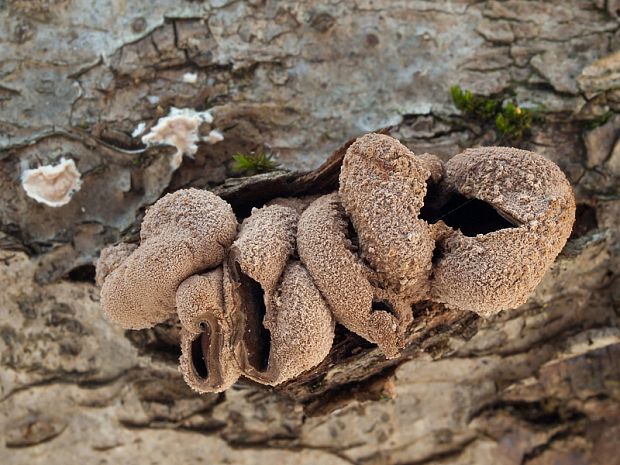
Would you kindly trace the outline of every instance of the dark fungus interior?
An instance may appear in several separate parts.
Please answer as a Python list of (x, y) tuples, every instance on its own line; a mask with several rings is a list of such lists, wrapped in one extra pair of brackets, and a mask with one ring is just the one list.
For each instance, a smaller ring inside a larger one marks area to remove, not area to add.
[(507, 228), (512, 228), (518, 225), (503, 216), (490, 204), (479, 199), (466, 197), (456, 192), (444, 193), (438, 184), (428, 183), (427, 192), (419, 217), (432, 225), (440, 220), (454, 229), (458, 229), (466, 236), (473, 237), (479, 234), (485, 234)]
[(346, 236), (349, 241), (347, 245), (349, 249), (352, 253), (357, 254), (359, 250), (359, 238), (356, 231), (350, 218), (346, 214), (347, 221), (347, 225)]
[(393, 316), (397, 317), (397, 314), (394, 308), (388, 301), (384, 300), (373, 300), (372, 305), (372, 311), (383, 311), (388, 313), (392, 315)]
[(266, 312), (266, 307), (264, 301), (264, 292), (262, 286), (256, 281), (242, 272), (237, 262), (233, 261), (231, 269), (233, 270), (233, 279), (239, 284), (240, 310), (244, 316), (243, 341), (248, 363), (256, 370), (262, 372), (267, 369), (270, 351), (271, 339), (269, 330), (264, 327), (263, 322)]
[(197, 337), (193, 340), (191, 349), (192, 363), (195, 371), (198, 376), (205, 379), (209, 377), (209, 372), (207, 359), (210, 342), (210, 328), (206, 323), (204, 326), (204, 331)]

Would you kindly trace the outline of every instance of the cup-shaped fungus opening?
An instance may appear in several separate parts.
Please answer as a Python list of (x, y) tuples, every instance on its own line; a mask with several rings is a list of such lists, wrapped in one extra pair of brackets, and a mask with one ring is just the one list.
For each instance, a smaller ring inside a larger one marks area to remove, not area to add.
[(182, 344), (181, 369), (188, 384), (199, 392), (218, 392), (225, 389), (238, 379), (240, 372), (234, 355), (233, 340), (234, 328), (225, 301), (224, 273), (222, 267), (201, 274), (191, 276), (182, 282), (176, 293), (177, 310), (182, 327)]
[(454, 228), (452, 232), (439, 229), (438, 246), (441, 250), (433, 260), (432, 287), (432, 299), (452, 307), (470, 310), (487, 317), (506, 309), (514, 308), (523, 303), (538, 284), (568, 239), (574, 218), (575, 204), (570, 185), (561, 170), (552, 162), (537, 154), (523, 150), (501, 147), (484, 147), (465, 151), (451, 159), (446, 165), (445, 188), (449, 195), (446, 202), (433, 214), (438, 224)]
[[(333, 340), (335, 324), (332, 314), (308, 272), (299, 261), (292, 260), (287, 264), (275, 289), (269, 294), (273, 297), (268, 301), (269, 305), (262, 307), (266, 310), (263, 316), (256, 306), (245, 308), (247, 312), (242, 318), (242, 351), (240, 363), (244, 375), (257, 382), (268, 385), (277, 385), (292, 379), (319, 364), (328, 354)], [(255, 337), (260, 332), (262, 337)]]
[(232, 263), (229, 263), (229, 270), (233, 281), (237, 283), (238, 303), (238, 308), (241, 324), (240, 328), (245, 357), (251, 368), (259, 372), (263, 372), (267, 369), (271, 345), (271, 336), (269, 331), (264, 325), (264, 319), (266, 314), (265, 293), (261, 284), (242, 272), (239, 263), (235, 261), (233, 256)]
[(384, 299), (379, 300), (373, 300), (372, 305), (372, 312), (385, 312), (391, 315), (396, 317), (397, 315), (396, 311), (393, 305), (388, 301)]
[(240, 371), (233, 352), (230, 333), (224, 321), (217, 319), (211, 319), (203, 324), (204, 331), (198, 334), (184, 330), (181, 331), (181, 349), (180, 368), (186, 382), (190, 387), (199, 392), (220, 392), (231, 386), (240, 377)]
[(487, 202), (476, 198), (468, 198), (457, 192), (452, 192), (445, 201), (440, 203), (434, 202), (429, 188), (425, 202), (425, 206), (421, 209), (420, 218), (431, 224), (435, 224), (440, 220), (453, 229), (460, 230), (463, 235), (470, 237), (474, 237), (480, 234), (486, 234), (503, 229), (516, 227), (520, 224), (508, 215)]
[(243, 221), (239, 235), (229, 250), (227, 262), (227, 268), (233, 289), (233, 298), (239, 323), (240, 365), (245, 375), (260, 382), (270, 383), (274, 372), (270, 364), (273, 347), (274, 336), (267, 326), (266, 319), (273, 304), (273, 297), (287, 263), (294, 250), (296, 229), (299, 215), (295, 209), (283, 205), (273, 204), (252, 211), (251, 215)]
[(196, 374), (201, 378), (205, 379), (209, 377), (208, 355), (210, 343), (210, 329), (207, 323), (201, 323), (204, 331), (195, 337), (191, 345), (191, 354), (192, 366)]

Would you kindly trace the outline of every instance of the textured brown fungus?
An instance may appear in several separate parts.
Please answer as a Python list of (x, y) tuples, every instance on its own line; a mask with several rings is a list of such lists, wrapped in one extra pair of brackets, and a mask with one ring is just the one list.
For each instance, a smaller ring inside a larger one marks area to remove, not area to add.
[(231, 386), (240, 377), (240, 369), (235, 357), (233, 342), (234, 329), (233, 318), (226, 305), (225, 290), (230, 292), (230, 285), (224, 283), (222, 266), (204, 274), (191, 276), (181, 283), (176, 293), (177, 311), (182, 325), (180, 369), (188, 385), (199, 392), (221, 392)]
[(294, 378), (319, 364), (328, 354), (331, 348), (334, 336), (335, 322), (330, 310), (308, 272), (299, 261), (290, 261), (283, 272), (281, 280), (274, 293), (272, 300), (268, 306), (263, 323), (271, 336), (270, 349), (265, 370), (258, 370), (251, 364), (245, 364), (244, 374), (255, 381), (270, 385), (277, 385)]
[(238, 309), (241, 335), (239, 353), (239, 361), (244, 375), (261, 383), (275, 385), (292, 378), (319, 363), (329, 352), (333, 335), (333, 319), (326, 305), (305, 269), (298, 263), (292, 262), (287, 265), (295, 247), (295, 237), (299, 215), (295, 209), (276, 204), (253, 210), (252, 215), (243, 222), (238, 238), (230, 248), (228, 266), (234, 290), (235, 304)]
[(274, 205), (278, 205), (288, 207), (294, 209), (299, 215), (319, 196), (313, 195), (315, 196), (293, 197), (281, 197), (275, 198), (266, 203), (266, 206)]
[(130, 243), (119, 243), (119, 244), (107, 247), (102, 250), (96, 265), (96, 274), (95, 281), (98, 286), (102, 286), (107, 276), (119, 266), (138, 246), (138, 244)]
[(299, 255), (323, 296), (327, 301), (337, 321), (352, 331), (379, 346), (388, 357), (395, 357), (402, 346), (404, 332), (411, 319), (411, 308), (387, 291), (370, 284), (376, 280), (375, 273), (364, 264), (355, 252), (355, 246), (347, 235), (348, 221), (338, 195), (334, 193), (319, 198), (304, 211), (299, 221), (297, 243)]
[(249, 371), (264, 372), (267, 368), (271, 346), (271, 335), (264, 325), (264, 320), (274, 292), (284, 268), (295, 247), (295, 237), (298, 218), (297, 212), (291, 208), (278, 205), (274, 205), (252, 210), (251, 216), (244, 220), (237, 238), (229, 250), (228, 267), (234, 290), (233, 295), (236, 299), (236, 304), (241, 322), (240, 363), (244, 372)]
[(430, 175), (428, 182), (437, 183), (442, 179), (445, 173), (445, 169), (442, 161), (435, 155), (426, 153), (416, 156), (416, 157), (420, 164), (426, 168), (429, 171)]
[[(166, 195), (148, 210), (142, 224), (140, 245), (105, 277), (101, 291), (102, 306), (109, 319), (128, 329), (138, 329), (152, 326), (165, 320), (175, 312), (175, 294), (181, 282), (195, 273), (218, 266), (224, 259), (226, 249), (234, 240), (237, 224), (232, 208), (222, 199), (207, 191), (188, 189)], [(106, 260), (100, 262), (98, 274), (105, 275)]]
[[(528, 151), (502, 147), (487, 147), (467, 150), (451, 159), (446, 166), (445, 188), (457, 198), (454, 208), (466, 214), (454, 224), (444, 218), (448, 225), (459, 229), (450, 234), (443, 233), (433, 270), (432, 298), (449, 306), (473, 311), (486, 317), (505, 309), (513, 308), (525, 302), (561, 250), (570, 234), (575, 212), (575, 204), (571, 187), (563, 173), (554, 163), (539, 155)], [(474, 225), (465, 215), (476, 214)]]
[(426, 182), (431, 176), (431, 167), (436, 176), (441, 175), (441, 165), (438, 159), (428, 156), (420, 160), (408, 149), (394, 138), (379, 134), (368, 134), (359, 138), (349, 147), (344, 158), (340, 176), (340, 195), (344, 206), (359, 237), (362, 258), (376, 271), (383, 285), (409, 298), (412, 302), (428, 297), (428, 277), (430, 273), (434, 242), (430, 227), (425, 221), (418, 219), (427, 189)]
[(575, 203), (569, 183), (556, 165), (535, 153), (509, 148), (483, 148), (466, 150), (444, 165), (436, 156), (425, 154), (417, 157), (395, 139), (374, 133), (359, 138), (347, 149), (341, 171), (339, 193), (317, 196), (276, 198), (260, 209), (254, 209), (238, 230), (232, 207), (212, 193), (191, 189), (167, 195), (148, 211), (141, 227), (141, 245), (124, 243), (104, 249), (97, 264), (96, 282), (102, 286), (101, 303), (109, 318), (127, 328), (144, 328), (163, 321), (176, 311), (182, 326), (180, 368), (187, 383), (198, 392), (222, 392), (243, 375), (265, 385), (279, 385), (322, 363), (333, 343), (335, 320), (367, 340), (377, 344), (387, 357), (396, 357), (405, 343), (407, 329), (412, 319), (412, 304), (426, 299), (487, 316), (523, 303), (542, 278), (568, 238), (575, 215)]
[(180, 322), (184, 329), (191, 333), (198, 334), (204, 331), (204, 325), (209, 323), (208, 319), (212, 317), (219, 319), (223, 319), (225, 314), (224, 306), (223, 273), (222, 266), (199, 275), (191, 276), (182, 282), (178, 288), (176, 294), (176, 300), (177, 312)]

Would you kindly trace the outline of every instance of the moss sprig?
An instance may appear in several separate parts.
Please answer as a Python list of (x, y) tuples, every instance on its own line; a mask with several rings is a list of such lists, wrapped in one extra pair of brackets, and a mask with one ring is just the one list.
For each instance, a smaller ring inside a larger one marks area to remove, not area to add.
[(486, 125), (493, 124), (496, 131), (503, 138), (515, 141), (523, 139), (530, 131), (534, 121), (541, 119), (542, 106), (537, 110), (522, 107), (517, 103), (511, 100), (503, 100), (477, 95), (468, 90), (464, 90), (459, 86), (452, 86), (450, 90), (454, 105), (466, 116), (474, 119)]
[(495, 125), (497, 130), (502, 136), (518, 140), (523, 139), (524, 136), (531, 128), (534, 115), (531, 110), (520, 107), (512, 102), (508, 102), (502, 109), (502, 111), (495, 117)]
[(486, 121), (493, 119), (501, 105), (501, 101), (473, 94), (470, 90), (464, 90), (459, 86), (454, 85), (450, 89), (453, 102), (460, 111), (470, 116)]
[(613, 111), (608, 111), (604, 113), (595, 117), (595, 118), (591, 120), (586, 123), (586, 128), (587, 130), (591, 130), (604, 125), (605, 124), (606, 124), (613, 115)]
[(250, 176), (273, 171), (279, 168), (280, 164), (273, 159), (272, 155), (262, 152), (255, 154), (244, 154), (238, 153), (232, 157), (234, 161), (232, 167), (233, 171), (239, 174), (244, 174)]

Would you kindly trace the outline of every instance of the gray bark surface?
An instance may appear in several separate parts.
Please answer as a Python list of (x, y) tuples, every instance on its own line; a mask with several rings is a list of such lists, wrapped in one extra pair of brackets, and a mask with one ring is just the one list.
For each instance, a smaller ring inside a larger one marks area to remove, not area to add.
[[(620, 4), (612, 0), (442, 2), (393, 0), (319, 1), (170, 1), (0, 0), (0, 421), (0, 464), (91, 464), (218, 463), (383, 464), (604, 465), (620, 463), (620, 314), (619, 310), (620, 126)], [(344, 142), (363, 133), (383, 129), (418, 153), (432, 152), (446, 160), (469, 146), (511, 144), (544, 154), (563, 169), (574, 187), (578, 205), (574, 235), (531, 299), (521, 307), (488, 320), (435, 305), (416, 308), (409, 347), (398, 360), (385, 361), (373, 347), (353, 335), (341, 332), (327, 361), (298, 380), (271, 390), (242, 381), (222, 395), (196, 395), (185, 385), (177, 369), (179, 331), (174, 321), (150, 330), (125, 332), (103, 319), (91, 265), (104, 245), (135, 235), (145, 208), (169, 191), (186, 187), (213, 188), (241, 210), (269, 195), (333, 189), (339, 153), (318, 171), (297, 175), (318, 168)], [(203, 145), (174, 172), (169, 163), (173, 148), (145, 148), (131, 133), (139, 123), (153, 124), (171, 108), (211, 108), (225, 141)], [(522, 141), (505, 141), (491, 126), (461, 115), (452, 104), (449, 89), (454, 83), (480, 94), (515, 98), (521, 105), (544, 105), (543, 116)], [(27, 197), (19, 182), (22, 170), (63, 158), (73, 158), (83, 176), (83, 187), (65, 207), (49, 208)], [(289, 172), (272, 173), (249, 179), (231, 179), (231, 155), (268, 149)], [(197, 73), (197, 83), (183, 82), (184, 73)]]

